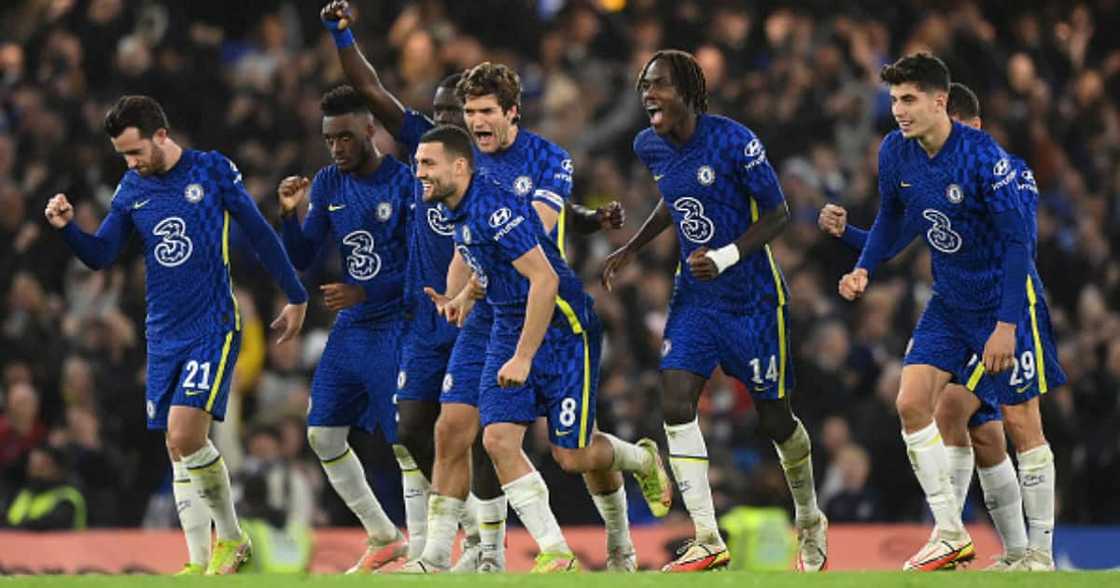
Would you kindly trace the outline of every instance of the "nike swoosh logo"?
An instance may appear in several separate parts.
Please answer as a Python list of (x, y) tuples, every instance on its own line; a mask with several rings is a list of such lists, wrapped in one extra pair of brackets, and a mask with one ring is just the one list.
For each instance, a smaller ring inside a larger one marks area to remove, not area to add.
[(912, 186), (913, 185), (909, 183), (902, 181), (904, 182), (900, 182), (901, 189), (902, 188), (908, 188)]
[(664, 176), (664, 174), (660, 175), (654, 175), (653, 178), (655, 182), (659, 182)]
[(149, 203), (151, 199), (148, 199), (143, 201), (134, 203), (133, 205), (133, 209), (139, 209), (143, 207)]
[(332, 212), (340, 210), (346, 207), (346, 205), (344, 204), (338, 205), (332, 204), (328, 204), (328, 211)]
[(558, 429), (554, 429), (554, 434), (558, 437), (563, 437), (568, 435), (572, 432), (570, 431), (562, 431)]
[(1025, 385), (1016, 389), (1016, 392), (1020, 394), (1024, 393), (1033, 385), (1029, 383)]
[(206, 393), (208, 391), (204, 390), (185, 390), (184, 392), (185, 396), (192, 397), (190, 396), (195, 396)]

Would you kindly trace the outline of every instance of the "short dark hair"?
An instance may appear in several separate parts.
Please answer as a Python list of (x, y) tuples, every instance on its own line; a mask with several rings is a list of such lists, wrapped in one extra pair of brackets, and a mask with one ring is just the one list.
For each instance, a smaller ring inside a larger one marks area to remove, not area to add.
[(484, 62), (472, 68), (462, 75), (456, 86), (456, 94), (460, 101), (465, 103), (468, 98), (490, 95), (494, 95), (503, 111), (507, 111), (516, 106), (520, 109), (521, 101), (521, 85), (519, 76), (514, 70), (503, 64), (494, 64), (490, 62)]
[(161, 105), (153, 98), (143, 95), (128, 95), (120, 97), (104, 118), (103, 127), (109, 138), (115, 138), (119, 136), (129, 127), (136, 127), (142, 138), (150, 138), (157, 130), (170, 128), (166, 115)]
[(454, 91), (463, 76), (463, 72), (457, 72), (447, 76), (439, 82), (437, 88), (446, 88)]
[(947, 106), (947, 111), (950, 117), (955, 117), (965, 120), (980, 117), (981, 113), (980, 103), (975, 93), (968, 86), (954, 81), (950, 86), (949, 96)]
[(657, 51), (642, 68), (636, 81), (636, 87), (640, 85), (641, 81), (654, 62), (660, 59), (666, 61), (670, 68), (673, 84), (676, 90), (682, 97), (685, 103), (697, 113), (707, 112), (708, 106), (708, 94), (706, 88), (706, 79), (702, 69), (692, 54), (684, 51), (671, 49)]
[(341, 85), (330, 90), (323, 95), (320, 103), (320, 107), (324, 116), (337, 116), (354, 113), (366, 114), (370, 112), (364, 100), (352, 86), (346, 85)]
[(880, 72), (880, 79), (891, 86), (907, 83), (915, 83), (923, 92), (936, 91), (949, 92), (951, 79), (949, 69), (942, 60), (927, 52), (921, 52), (900, 58), (894, 63), (883, 67)]
[(419, 143), (442, 143), (446, 151), (455, 157), (464, 157), (473, 170), (473, 145), (470, 135), (463, 129), (453, 125), (439, 125), (425, 132), (420, 138)]

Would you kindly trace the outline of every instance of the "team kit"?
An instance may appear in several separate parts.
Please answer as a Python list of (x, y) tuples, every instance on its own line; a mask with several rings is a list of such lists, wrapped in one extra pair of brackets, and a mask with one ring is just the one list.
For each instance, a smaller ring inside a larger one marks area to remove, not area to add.
[[(93, 235), (76, 226), (66, 194), (51, 198), (44, 213), (79, 259), (94, 270), (113, 264), (133, 231), (142, 238), (146, 267), (148, 356), (146, 406), (149, 429), (165, 431), (175, 497), (190, 556), (179, 574), (235, 574), (252, 556), (252, 543), (237, 520), (226, 464), (208, 436), (211, 421), (223, 419), (242, 334), (230, 273), (229, 229), (234, 221), (288, 300), (273, 325), (287, 341), (302, 327), (309, 296), (297, 276), (331, 247), (339, 253), (341, 281), (320, 286), (325, 305), (338, 313), (311, 382), (307, 438), (330, 483), (368, 535), (364, 552), (348, 573), (504, 572), (506, 515), (511, 506), (539, 548), (533, 573), (571, 572), (582, 569), (550, 507), (548, 486), (522, 448), (528, 426), (544, 418), (552, 457), (565, 472), (581, 475), (606, 528), (607, 570), (625, 572), (639, 569), (629, 526), (625, 474), (632, 475), (653, 516), (665, 517), (677, 493), (696, 529), (663, 572), (694, 572), (726, 568), (732, 558), (717, 523), (708, 476), (708, 454), (697, 416), (697, 400), (716, 367), (745, 384), (758, 412), (760, 430), (773, 442), (794, 503), (798, 571), (815, 572), (828, 568), (828, 522), (816, 499), (809, 432), (789, 407), (795, 385), (788, 317), (789, 291), (770, 244), (791, 220), (785, 197), (761, 139), (737, 121), (709, 114), (704, 74), (691, 54), (660, 50), (637, 72), (635, 90), (649, 121), (632, 145), (661, 196), (633, 238), (604, 259), (601, 278), (606, 290), (643, 247), (672, 226), (679, 241), (679, 262), (661, 346), (660, 387), (666, 447), (649, 438), (632, 443), (597, 429), (596, 408), (603, 329), (590, 297), (564, 257), (568, 236), (621, 228), (626, 214), (618, 202), (594, 210), (571, 202), (574, 167), (566, 150), (520, 126), (521, 82), (511, 67), (486, 62), (442, 80), (435, 91), (432, 117), (408, 108), (387, 90), (355, 40), (348, 2), (335, 0), (321, 11), (348, 82), (322, 96), (322, 135), (333, 162), (312, 177), (290, 176), (277, 187), (281, 230), (265, 221), (230, 158), (177, 146), (160, 103), (146, 96), (124, 96), (105, 117), (105, 132), (128, 165), (105, 218)], [(1053, 570), (1054, 458), (1040, 428), (1038, 397), (1063, 383), (1040, 275), (1035, 268), (1037, 188), (1025, 162), (1005, 152), (981, 127), (978, 99), (935, 56), (918, 52), (882, 68), (897, 126), (879, 146), (880, 210), (869, 231), (847, 225), (845, 210), (830, 204), (820, 212), (819, 227), (861, 255), (837, 287), (842, 298), (855, 301), (868, 287), (874, 270), (921, 236), (931, 252), (934, 291), (907, 348), (897, 406), (909, 457), (935, 522), (929, 539), (901, 568), (927, 571), (967, 566), (976, 553), (960, 514), (975, 467), (1003, 549), (991, 570)], [(407, 536), (387, 517), (347, 439), (352, 428), (381, 433), (394, 452), (403, 476)], [(378, 123), (400, 144), (405, 161), (380, 153), (372, 140)], [(1004, 419), (1017, 452), (1018, 472), (1002, 444)], [(948, 397), (966, 409), (934, 411)], [(461, 529), (463, 537), (457, 562), (451, 556)]]

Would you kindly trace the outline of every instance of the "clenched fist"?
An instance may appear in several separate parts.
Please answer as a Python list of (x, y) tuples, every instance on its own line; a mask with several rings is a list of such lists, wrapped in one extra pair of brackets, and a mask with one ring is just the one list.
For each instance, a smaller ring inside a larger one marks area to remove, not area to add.
[(45, 215), (51, 226), (57, 229), (63, 228), (74, 218), (74, 211), (73, 207), (69, 202), (65, 194), (59, 193), (50, 199), (45, 209)]
[(300, 204), (306, 199), (310, 184), (310, 179), (300, 176), (290, 176), (282, 180), (278, 188), (278, 199), (282, 215), (287, 216), (295, 213)]

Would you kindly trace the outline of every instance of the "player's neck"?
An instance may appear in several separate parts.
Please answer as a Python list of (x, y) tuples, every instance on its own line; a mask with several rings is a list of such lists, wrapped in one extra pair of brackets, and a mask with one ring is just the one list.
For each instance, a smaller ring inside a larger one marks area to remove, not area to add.
[(357, 175), (367, 176), (377, 171), (383, 162), (384, 156), (375, 152), (370, 154), (366, 161), (358, 168), (355, 171)]
[(680, 124), (669, 133), (670, 140), (680, 146), (687, 144), (693, 136), (698, 125), (699, 115), (691, 113), (682, 120)]
[(162, 147), (165, 156), (163, 173), (165, 174), (174, 169), (181, 159), (183, 154), (183, 148), (173, 141), (168, 139), (164, 147)]
[(917, 138), (919, 143), (928, 156), (932, 158), (940, 151), (947, 141), (952, 131), (952, 121), (948, 116), (944, 116), (925, 134)]
[(506, 141), (499, 146), (499, 151), (503, 151), (511, 147), (516, 141), (518, 134), (519, 130), (519, 126), (517, 124), (509, 125), (508, 133), (506, 137)]
[(444, 201), (446, 207), (451, 210), (456, 210), (469, 191), (473, 181), (474, 174), (472, 174), (467, 177), (467, 181), (463, 184), (455, 189), (453, 193), (447, 197)]

